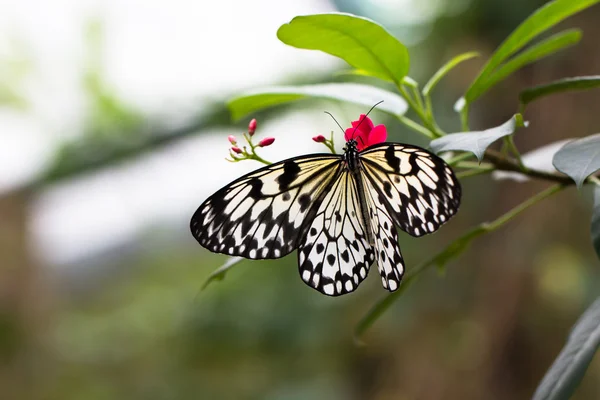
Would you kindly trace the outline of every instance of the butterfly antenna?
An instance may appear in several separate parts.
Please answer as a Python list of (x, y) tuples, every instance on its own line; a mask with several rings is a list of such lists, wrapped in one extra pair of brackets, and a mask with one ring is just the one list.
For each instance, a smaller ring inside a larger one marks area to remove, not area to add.
[(345, 132), (341, 125), (339, 123), (334, 117), (332, 114), (327, 111), (324, 111), (324, 113), (328, 114), (336, 123), (341, 130), (343, 134)]
[(373, 109), (380, 104), (384, 102), (383, 99), (372, 106), (363, 118), (361, 118), (361, 119), (355, 128), (352, 134), (352, 137), (354, 137), (354, 134), (358, 128), (362, 123), (368, 116)]

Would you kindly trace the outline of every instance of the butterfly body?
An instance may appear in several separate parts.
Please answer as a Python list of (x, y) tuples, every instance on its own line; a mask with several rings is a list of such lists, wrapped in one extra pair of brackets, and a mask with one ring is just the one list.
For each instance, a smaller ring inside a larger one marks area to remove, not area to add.
[(335, 296), (353, 291), (365, 278), (371, 265), (377, 262), (383, 286), (392, 292), (398, 288), (404, 271), (404, 264), (398, 243), (396, 226), (416, 237), (435, 231), (457, 211), (460, 202), (461, 190), (458, 181), (449, 167), (442, 159), (420, 147), (396, 143), (380, 143), (359, 151), (355, 139), (347, 142), (343, 154), (315, 154), (297, 157), (275, 163), (252, 172), (234, 181), (218, 191), (200, 206), (191, 219), (190, 226), (193, 235), (201, 245), (214, 252), (254, 259), (270, 259), (283, 257), (296, 249), (301, 279), (310, 286), (327, 295)]

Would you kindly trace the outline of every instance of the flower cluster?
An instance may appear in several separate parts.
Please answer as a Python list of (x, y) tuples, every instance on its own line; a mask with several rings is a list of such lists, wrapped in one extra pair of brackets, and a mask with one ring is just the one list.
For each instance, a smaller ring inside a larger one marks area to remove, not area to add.
[(231, 159), (226, 159), (227, 161), (236, 162), (248, 159), (252, 159), (267, 164), (271, 164), (256, 154), (256, 148), (260, 148), (270, 146), (276, 139), (272, 137), (268, 137), (261, 140), (256, 145), (251, 141), (257, 127), (257, 123), (256, 119), (252, 119), (248, 126), (248, 132), (243, 134), (243, 136), (248, 145), (240, 147), (238, 145), (237, 138), (232, 135), (228, 135), (228, 140), (232, 146), (229, 152)]

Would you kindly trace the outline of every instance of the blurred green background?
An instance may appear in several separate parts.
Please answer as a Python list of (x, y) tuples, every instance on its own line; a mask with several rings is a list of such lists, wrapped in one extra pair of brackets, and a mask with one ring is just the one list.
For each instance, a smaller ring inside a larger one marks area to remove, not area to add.
[[(383, 24), (411, 48), (411, 76), (423, 83), (443, 62), (464, 51), (478, 50), (484, 57), (464, 63), (440, 84), (433, 100), (438, 119), (447, 131), (458, 131), (459, 121), (452, 108), (495, 47), (544, 0), (319, 0), (282, 2), (277, 0), (165, 1), (17, 0), (0, 2), (0, 399), (528, 399), (559, 351), (574, 321), (600, 291), (600, 272), (589, 238), (590, 193), (571, 189), (541, 203), (500, 230), (480, 239), (442, 274), (430, 270), (367, 332), (360, 347), (353, 342), (352, 331), (365, 312), (386, 294), (375, 277), (368, 278), (354, 294), (328, 299), (299, 280), (295, 255), (272, 261), (243, 261), (223, 280), (200, 290), (205, 278), (227, 259), (200, 248), (187, 230), (193, 210), (210, 194), (235, 176), (260, 166), (252, 162), (227, 164), (227, 134), (242, 134), (249, 118), (232, 125), (224, 101), (242, 90), (266, 84), (303, 83), (366, 79), (335, 74), (346, 67), (326, 55), (284, 47), (276, 38), (276, 28), (297, 15), (338, 10), (368, 16)], [(597, 74), (600, 69), (600, 7), (594, 7), (563, 22), (559, 28), (580, 27), (585, 36), (579, 45), (522, 70), (484, 96), (471, 110), (473, 130), (499, 125), (515, 112), (520, 89), (567, 76)], [(401, 244), (408, 269), (473, 225), (494, 218), (545, 187), (541, 182), (519, 183), (480, 176), (463, 180), (464, 196), (460, 213), (436, 235), (416, 240), (401, 233)], [(305, 101), (293, 107), (281, 107), (256, 114), (259, 136), (276, 136), (276, 143), (262, 153), (270, 161), (321, 149), (309, 138), (336, 128), (322, 110), (327, 109), (345, 126), (365, 110), (333, 103)], [(598, 91), (551, 96), (529, 106), (526, 115), (532, 127), (515, 138), (523, 152), (554, 141), (599, 132)], [(596, 357), (574, 399), (600, 399), (600, 360)], [(377, 112), (373, 119), (387, 124), (391, 140), (423, 144), (423, 140)]]

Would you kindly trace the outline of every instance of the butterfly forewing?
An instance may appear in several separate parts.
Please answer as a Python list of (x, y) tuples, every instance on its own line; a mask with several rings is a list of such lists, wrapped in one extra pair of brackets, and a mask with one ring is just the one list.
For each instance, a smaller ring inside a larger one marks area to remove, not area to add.
[(374, 260), (374, 253), (373, 249), (366, 239), (366, 229), (372, 229), (363, 225), (360, 215), (359, 193), (354, 177), (345, 169), (328, 190), (314, 215), (313, 220), (308, 222), (299, 241), (298, 260), (301, 278), (309, 285), (321, 292), (328, 295), (335, 296), (354, 291), (367, 275), (370, 266)]
[(364, 175), (381, 197), (393, 220), (401, 229), (414, 236), (420, 236), (435, 231), (452, 216), (457, 212), (460, 203), (461, 189), (458, 181), (448, 165), (439, 157), (418, 147), (403, 144), (387, 143), (382, 143), (371, 147), (360, 153), (360, 157), (364, 171)]
[(218, 191), (200, 206), (191, 219), (190, 226), (193, 235), (201, 245), (214, 252), (255, 259), (279, 258), (288, 254), (296, 248), (302, 225), (305, 220), (312, 220), (323, 195), (340, 174), (341, 166), (340, 155), (317, 155), (299, 157), (272, 164), (241, 177)]

